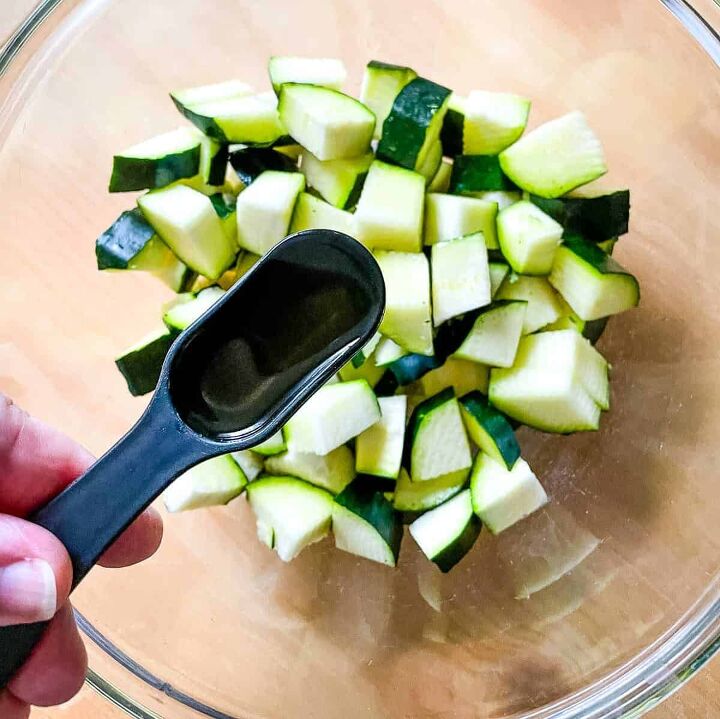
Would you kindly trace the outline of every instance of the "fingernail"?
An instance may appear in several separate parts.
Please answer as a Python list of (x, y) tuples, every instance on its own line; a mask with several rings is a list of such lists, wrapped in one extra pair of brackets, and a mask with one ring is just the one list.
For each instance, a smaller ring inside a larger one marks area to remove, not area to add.
[(37, 559), (28, 559), (0, 568), (0, 615), (2, 619), (20, 623), (50, 620), (55, 614), (57, 607), (57, 593), (55, 576), (51, 567), (47, 562)]

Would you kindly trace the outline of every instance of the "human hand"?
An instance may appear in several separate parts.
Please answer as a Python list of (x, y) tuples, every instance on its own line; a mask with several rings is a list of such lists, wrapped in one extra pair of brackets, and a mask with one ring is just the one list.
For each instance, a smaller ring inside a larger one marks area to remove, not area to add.
[[(64, 703), (82, 687), (87, 666), (87, 656), (73, 617), (68, 597), (72, 580), (72, 568), (69, 556), (61, 543), (48, 531), (23, 519), (41, 507), (87, 469), (94, 460), (87, 451), (58, 431), (27, 415), (0, 393), (0, 626), (52, 620), (44, 636), (28, 660), (12, 679), (4, 692), (0, 690), (0, 718), (5, 719), (27, 719), (31, 705), (48, 706)], [(158, 513), (151, 509), (140, 516), (104, 555), (100, 563), (103, 567), (124, 567), (149, 558), (157, 549), (162, 537), (162, 522)]]

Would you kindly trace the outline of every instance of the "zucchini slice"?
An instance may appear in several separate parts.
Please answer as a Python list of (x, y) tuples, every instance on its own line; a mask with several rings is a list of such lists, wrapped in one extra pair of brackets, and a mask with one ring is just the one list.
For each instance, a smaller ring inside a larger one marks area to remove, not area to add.
[(382, 336), (374, 354), (374, 358), (376, 366), (381, 367), (385, 367), (391, 364), (397, 360), (409, 354), (407, 350), (402, 347), (389, 338)]
[(376, 366), (372, 355), (364, 362), (358, 367), (354, 366), (352, 361), (343, 366), (338, 373), (341, 380), (345, 382), (349, 382), (357, 380), (365, 380), (373, 389), (380, 381), (385, 373), (385, 368)]
[(467, 102), (467, 98), (452, 92), (448, 105), (447, 111), (444, 119), (440, 137), (444, 154), (449, 157), (455, 157), (463, 154), (463, 133), (465, 117), (465, 107)]
[(425, 184), (423, 177), (415, 172), (378, 161), (374, 161), (370, 167), (359, 199), (355, 215), (360, 239), (367, 247), (380, 250), (395, 250), (401, 252), (419, 252), (422, 247), (422, 237)]
[(172, 330), (181, 331), (187, 328), (225, 294), (224, 290), (216, 286), (212, 286), (202, 290), (195, 296), (191, 296), (187, 298), (183, 298), (184, 301), (174, 303), (164, 312), (163, 320), (167, 327)]
[(449, 571), (470, 551), (481, 531), (482, 524), (473, 510), (471, 491), (467, 489), (421, 516), (409, 525), (409, 531), (423, 553), (445, 573)]
[(466, 155), (495, 155), (514, 143), (522, 134), (527, 124), (531, 104), (528, 99), (513, 94), (483, 91), (474, 91), (469, 94), (464, 106), (463, 151)]
[(275, 245), (287, 236), (294, 208), (299, 194), (304, 190), (305, 180), (304, 176), (298, 172), (281, 172), (269, 170), (264, 172), (238, 196), (237, 207), (237, 219), (238, 243), (240, 247), (262, 256)]
[(607, 171), (602, 148), (599, 140), (588, 125), (584, 115), (580, 112), (573, 112), (537, 127), (500, 154), (500, 164), (506, 175), (517, 185), (528, 192), (544, 198), (555, 198), (596, 179)]
[(354, 381), (334, 383), (323, 387), (289, 420), (285, 427), (285, 434), (289, 450), (325, 455), (361, 433), (380, 419), (381, 415), (377, 399), (369, 384), (363, 379)]
[(382, 397), (378, 399), (381, 413), (381, 419), (358, 436), (356, 440), (356, 472), (369, 475), (396, 479), (399, 474), (403, 453), (407, 406), (407, 397), (399, 395), (390, 397)]
[(369, 168), (374, 158), (371, 152), (350, 159), (319, 160), (308, 151), (303, 151), (301, 158), (301, 170), (306, 178), (307, 184), (319, 193), (324, 200), (341, 209), (348, 209), (354, 207), (357, 203)]
[(515, 184), (502, 172), (497, 155), (461, 155), (454, 158), (448, 191), (453, 194), (476, 196), (475, 193), (491, 191), (517, 191)]
[(282, 430), (279, 430), (266, 440), (259, 444), (253, 447), (252, 451), (263, 456), (274, 456), (285, 452), (287, 448)]
[(415, 408), (409, 423), (405, 448), (412, 481), (426, 481), (436, 479), (457, 472), (469, 470), (472, 463), (470, 449), (462, 419), (458, 402), (452, 389), (447, 389), (424, 401)]
[(431, 261), (433, 322), (436, 326), (453, 317), (489, 304), (491, 300), (491, 292), (487, 252), (482, 233), (475, 233), (447, 242), (433, 244), (431, 250)]
[(432, 245), (439, 242), (448, 241), (466, 235), (482, 231), (487, 249), (494, 249), (498, 248), (496, 230), (497, 204), (480, 199), (440, 193), (430, 193), (426, 195), (424, 241), (426, 245)]
[(349, 96), (327, 88), (310, 85), (287, 83), (282, 86), (279, 101), (280, 116), (290, 135), (317, 158), (323, 160), (351, 158), (366, 154), (369, 150), (375, 124), (375, 116), (363, 104)]
[(386, 287), (386, 306), (385, 313), (379, 328), (380, 332), (411, 352), (427, 355), (433, 355), (433, 344), (430, 302), (430, 272), (428, 260), (423, 253), (377, 252), (376, 258), (381, 269)]
[(432, 146), (439, 138), (451, 93), (449, 89), (423, 78), (417, 77), (404, 86), (396, 96), (389, 114), (383, 124), (381, 137), (377, 149), (377, 158), (412, 170), (419, 170), (425, 163)]
[(337, 90), (341, 90), (347, 78), (347, 71), (341, 60), (330, 58), (312, 58), (285, 56), (272, 56), (268, 63), (268, 70), (272, 86), (276, 94), (280, 94), (281, 86), (286, 83), (301, 83), (319, 86)]
[(482, 451), (497, 461), (505, 464), (508, 469), (512, 468), (520, 457), (520, 447), (512, 427), (504, 415), (492, 406), (487, 399), (479, 391), (473, 391), (460, 398), (461, 410), (466, 429), (472, 440)]
[(409, 67), (390, 64), (379, 61), (371, 60), (365, 68), (360, 94), (360, 100), (376, 115), (375, 139), (380, 138), (384, 121), (392, 109), (394, 101), (398, 94), (409, 82), (417, 77), (417, 73)]
[(640, 300), (639, 284), (636, 278), (611, 257), (594, 244), (578, 236), (565, 237), (564, 243), (557, 251), (554, 264), (549, 278), (550, 282), (580, 318), (586, 321), (594, 320), (620, 313), (637, 306)]
[(200, 167), (201, 145), (200, 139), (191, 129), (183, 127), (150, 139), (129, 148), (113, 157), (113, 165), (109, 188), (109, 192), (117, 192), (161, 188), (183, 178), (188, 178), (197, 175)]
[(402, 512), (422, 512), (436, 507), (459, 493), (467, 483), (469, 473), (464, 469), (436, 479), (419, 482), (412, 482), (407, 471), (403, 468), (400, 472), (395, 489), (393, 503), (396, 510)]
[(451, 161), (443, 158), (433, 178), (427, 186), (427, 192), (436, 193), (448, 193), (449, 191), (451, 177), (453, 165)]
[(574, 329), (538, 333), (521, 339), (513, 368), (493, 368), (490, 373), (489, 396), (491, 403), (505, 414), (517, 421), (547, 432), (566, 433), (598, 429), (601, 410), (609, 406), (608, 366), (603, 357)]
[(530, 275), (547, 275), (551, 271), (555, 254), (561, 242), (564, 227), (529, 201), (520, 201), (509, 206), (498, 213), (497, 222), (498, 239), (501, 251), (515, 272)]
[(487, 394), (489, 374), (489, 367), (475, 362), (453, 357), (449, 357), (440, 367), (432, 369), (419, 378), (418, 385), (421, 394), (425, 396), (432, 396), (448, 388), (452, 388), (458, 397), (473, 390), (478, 390)]
[(228, 455), (221, 455), (196, 465), (176, 479), (163, 494), (163, 501), (167, 511), (173, 513), (189, 510), (224, 505), (241, 494), (248, 482), (247, 478), (238, 464)]
[(352, 483), (335, 498), (332, 509), (332, 526), (337, 548), (358, 556), (393, 567), (397, 564), (403, 532), (400, 516), (394, 511), (393, 506), (380, 492), (370, 484), (359, 479)]
[(192, 269), (214, 281), (232, 264), (237, 253), (237, 247), (227, 234), (209, 198), (201, 193), (182, 185), (175, 185), (170, 187), (152, 191), (138, 199), (138, 204), (145, 218), (176, 256)]
[(523, 327), (523, 334), (530, 334), (554, 322), (561, 317), (562, 313), (561, 301), (546, 278), (540, 277), (519, 276), (511, 274), (501, 285), (495, 296), (495, 300), (526, 300), (527, 305)]
[(239, 467), (249, 482), (253, 481), (262, 473), (264, 466), (264, 462), (261, 456), (250, 450), (243, 450), (230, 453), (231, 458)]
[(505, 262), (491, 261), (488, 265), (490, 279), (491, 295), (494, 298), (503, 282), (507, 277), (510, 271), (509, 267)]
[(527, 307), (527, 302), (519, 300), (501, 301), (479, 315), (469, 333), (455, 353), (454, 357), (497, 367), (509, 367), (513, 365), (522, 333)]
[(240, 180), (244, 185), (248, 186), (264, 172), (269, 170), (294, 173), (298, 172), (297, 163), (275, 149), (258, 147), (243, 147), (230, 153), (229, 158), (230, 164)]
[(247, 485), (247, 498), (256, 517), (258, 538), (267, 546), (276, 551), (281, 560), (289, 562), (308, 546), (323, 539), (330, 531), (333, 503), (333, 496), (325, 490), (299, 479), (283, 476), (270, 476), (260, 478)]
[(471, 490), (473, 510), (492, 534), (498, 534), (542, 507), (548, 502), (547, 494), (527, 463), (522, 459), (518, 459), (511, 469), (498, 462), (482, 452), (476, 457), (471, 476)]
[(355, 216), (348, 212), (340, 209), (306, 192), (301, 192), (298, 196), (292, 217), (289, 234), (310, 229), (332, 229), (354, 237), (358, 234)]
[(630, 207), (630, 193), (628, 189), (591, 193), (589, 189), (585, 191), (580, 190), (563, 197), (552, 199), (547, 199), (533, 195), (528, 198), (543, 211), (552, 217), (563, 226), (567, 234), (579, 234), (589, 241), (599, 243), (611, 240), (628, 232)]
[(150, 334), (128, 349), (115, 360), (115, 364), (125, 379), (130, 393), (134, 396), (141, 396), (154, 390), (157, 384), (165, 357), (178, 333), (167, 329), (163, 329)]
[(253, 88), (249, 85), (238, 80), (231, 80), (208, 85), (194, 87), (176, 91), (170, 93), (171, 98), (182, 115), (184, 107), (249, 95), (253, 93)]
[(341, 445), (324, 456), (308, 453), (303, 453), (291, 450), (268, 458), (265, 463), (266, 471), (271, 474), (293, 476), (323, 488), (334, 494), (341, 492), (356, 476), (354, 457), (351, 450), (345, 445)]
[(211, 202), (216, 213), (221, 220), (225, 231), (229, 239), (236, 245), (237, 241), (236, 197), (232, 195), (225, 195), (222, 193), (216, 193), (209, 196)]
[(429, 185), (436, 174), (442, 162), (443, 157), (442, 150), (442, 146), (439, 140), (435, 140), (431, 145), (426, 155), (424, 162), (418, 167), (417, 172), (425, 178), (426, 185)]
[(229, 155), (228, 146), (208, 137), (194, 128), (193, 131), (200, 142), (200, 158), (198, 172), (198, 179), (205, 185), (219, 187), (225, 185)]

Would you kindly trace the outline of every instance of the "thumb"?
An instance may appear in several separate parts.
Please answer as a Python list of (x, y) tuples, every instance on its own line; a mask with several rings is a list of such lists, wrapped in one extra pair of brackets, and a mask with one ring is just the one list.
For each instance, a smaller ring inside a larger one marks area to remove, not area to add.
[(60, 542), (47, 530), (15, 517), (0, 514), (0, 626), (28, 623), (49, 620), (65, 602), (69, 593), (72, 577), (72, 567), (66, 551)]

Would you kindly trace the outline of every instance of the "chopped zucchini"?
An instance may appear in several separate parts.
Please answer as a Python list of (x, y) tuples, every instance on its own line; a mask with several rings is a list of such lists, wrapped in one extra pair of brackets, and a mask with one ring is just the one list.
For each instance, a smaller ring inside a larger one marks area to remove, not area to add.
[(376, 366), (381, 367), (385, 367), (408, 354), (408, 351), (389, 338), (382, 336), (374, 354), (374, 358)]
[(203, 314), (217, 301), (225, 294), (224, 290), (215, 286), (211, 286), (199, 292), (196, 296), (188, 298), (188, 300), (183, 302), (173, 303), (164, 314), (163, 319), (168, 328), (178, 331), (182, 331), (188, 327)]
[(343, 366), (338, 373), (342, 381), (349, 382), (360, 379), (365, 380), (373, 389), (380, 381), (385, 373), (385, 368), (376, 366), (372, 356), (358, 368), (353, 365), (352, 361)]
[(523, 334), (530, 334), (556, 321), (562, 314), (562, 307), (559, 298), (545, 277), (537, 277), (519, 276), (511, 274), (500, 287), (495, 296), (495, 300), (525, 300), (527, 304), (523, 328)]
[(266, 471), (272, 474), (293, 476), (321, 487), (335, 494), (341, 492), (356, 476), (354, 457), (351, 450), (345, 445), (341, 445), (324, 456), (310, 453), (304, 453), (291, 450), (268, 458), (265, 464)]
[(286, 83), (301, 83), (324, 87), (340, 91), (347, 78), (347, 73), (344, 65), (341, 60), (329, 58), (312, 58), (281, 56), (274, 56), (269, 59), (268, 68), (271, 83), (276, 94), (280, 94), (281, 86)]
[(491, 296), (494, 298), (498, 290), (510, 272), (509, 266), (503, 262), (491, 261), (488, 266), (490, 278)]
[(479, 391), (473, 391), (460, 398), (461, 410), (466, 429), (470, 437), (480, 450), (499, 462), (504, 463), (508, 469), (512, 468), (520, 456), (520, 448), (512, 427), (506, 417), (491, 405), (487, 399)]
[(426, 195), (424, 241), (426, 245), (432, 245), (436, 243), (451, 240), (461, 236), (478, 232), (482, 232), (487, 249), (494, 249), (498, 248), (496, 230), (497, 204), (480, 199), (439, 193), (430, 193)]
[(454, 194), (475, 196), (475, 193), (491, 191), (517, 191), (517, 186), (502, 172), (497, 155), (461, 155), (456, 157), (453, 162), (449, 188), (449, 192)]
[(263, 173), (239, 195), (237, 205), (238, 245), (257, 254), (262, 255), (287, 236), (289, 227), (298, 195), (304, 190), (305, 177), (300, 173), (281, 172), (268, 170)]
[(171, 92), (170, 94), (171, 98), (182, 114), (183, 112), (180, 106), (184, 107), (233, 98), (252, 94), (253, 90), (251, 86), (238, 80), (231, 80), (209, 85), (193, 87)]
[(511, 301), (501, 301), (479, 315), (469, 333), (455, 353), (454, 357), (497, 367), (512, 367), (522, 333), (528, 302), (512, 299)]
[(551, 199), (530, 195), (529, 200), (563, 226), (567, 234), (580, 234), (589, 241), (599, 243), (615, 239), (629, 230), (630, 194), (628, 189), (591, 193), (587, 190), (580, 190), (563, 197)]
[(261, 443), (253, 447), (254, 452), (261, 455), (271, 457), (285, 452), (287, 448), (282, 430), (278, 430), (276, 433)]
[(486, 201), (487, 202), (493, 202), (497, 204), (499, 211), (521, 200), (523, 195), (519, 192), (511, 191), (486, 191), (484, 192), (480, 192), (472, 193), (472, 196)]
[(264, 466), (263, 457), (250, 450), (242, 450), (233, 452), (229, 455), (242, 471), (248, 482), (252, 482), (262, 473)]
[(288, 422), (284, 428), (289, 450), (301, 452), (308, 452), (325, 455), (359, 434), (379, 420), (381, 416), (377, 398), (367, 382), (363, 379), (354, 381), (335, 383), (322, 387)]
[(547, 275), (551, 271), (556, 251), (561, 242), (564, 227), (529, 201), (521, 201), (511, 205), (498, 213), (497, 222), (498, 239), (501, 251), (515, 272), (531, 275)]
[(468, 489), (427, 512), (410, 524), (409, 531), (426, 557), (436, 564), (442, 572), (449, 572), (471, 549), (480, 533), (482, 524), (474, 512), (470, 490)]
[(396, 510), (402, 512), (422, 512), (436, 507), (459, 493), (467, 483), (468, 471), (464, 469), (436, 479), (419, 482), (412, 481), (404, 467), (400, 472), (394, 493), (393, 504)]
[(276, 551), (281, 560), (289, 562), (308, 546), (323, 539), (330, 532), (333, 504), (333, 497), (329, 492), (297, 478), (282, 476), (269, 476), (258, 479), (247, 486), (248, 501), (256, 517), (258, 537), (263, 544)]
[(114, 156), (112, 173), (109, 185), (109, 192), (120, 192), (164, 187), (180, 179), (195, 176), (199, 172), (201, 151), (201, 142), (191, 129), (183, 127), (163, 134), (133, 146)]
[(303, 230), (316, 229), (331, 229), (354, 237), (358, 234), (354, 215), (338, 208), (306, 192), (301, 192), (298, 197), (295, 206), (289, 231), (289, 235)]
[(329, 203), (341, 209), (348, 209), (354, 207), (357, 203), (369, 168), (374, 158), (373, 154), (369, 152), (361, 156), (345, 159), (319, 160), (308, 151), (303, 151), (301, 159), (301, 170), (306, 178), (307, 184), (315, 190)]
[(221, 455), (196, 465), (176, 479), (163, 494), (163, 501), (167, 511), (173, 513), (189, 510), (224, 505), (241, 494), (249, 481), (242, 470), (229, 455)]
[(374, 160), (368, 171), (355, 214), (360, 241), (368, 247), (381, 250), (396, 250), (400, 252), (420, 252), (422, 245), (422, 233), (425, 183), (423, 177), (415, 172)]
[(453, 92), (448, 103), (448, 108), (444, 119), (440, 137), (444, 154), (449, 157), (455, 157), (463, 153), (463, 132), (465, 117), (465, 106), (468, 99)]
[(476, 457), (471, 476), (471, 492), (474, 511), (491, 533), (497, 534), (538, 510), (548, 502), (547, 494), (527, 463), (522, 459), (518, 459), (511, 470), (482, 452)]
[(264, 172), (268, 170), (294, 173), (298, 172), (297, 164), (280, 152), (272, 148), (252, 147), (243, 147), (230, 153), (229, 158), (230, 164), (237, 175), (244, 185), (248, 186)]
[(153, 391), (157, 384), (162, 368), (165, 357), (178, 333), (164, 329), (151, 333), (126, 351), (114, 361), (127, 383), (128, 389), (133, 396), (140, 396)]
[(640, 300), (639, 284), (636, 278), (594, 244), (578, 236), (565, 237), (564, 243), (557, 251), (554, 264), (549, 279), (551, 283), (580, 318), (586, 321), (594, 320), (620, 313), (637, 306)]
[(209, 198), (218, 216), (221, 220), (225, 231), (228, 237), (232, 240), (233, 244), (237, 244), (236, 198), (231, 195), (225, 195), (221, 193), (217, 193), (209, 196)]
[(182, 185), (151, 191), (138, 199), (138, 204), (145, 218), (176, 256), (195, 271), (213, 280), (217, 279), (233, 262), (238, 249), (228, 236), (209, 198), (201, 193)]
[(500, 164), (506, 175), (517, 185), (528, 192), (544, 198), (555, 198), (596, 179), (607, 171), (601, 144), (588, 125), (584, 115), (580, 112), (573, 112), (537, 127), (500, 154)]
[(487, 253), (482, 233), (475, 233), (447, 242), (432, 244), (431, 259), (433, 321), (436, 326), (453, 317), (489, 304), (491, 300), (491, 292)]
[(439, 138), (451, 93), (449, 89), (418, 76), (402, 88), (395, 98), (392, 107), (383, 124), (381, 137), (377, 149), (378, 159), (417, 171), (423, 166), (433, 145)]
[(418, 167), (417, 172), (425, 178), (426, 185), (429, 185), (435, 176), (442, 162), (443, 157), (442, 152), (442, 146), (439, 140), (435, 140), (431, 145), (426, 155), (424, 162)]
[(386, 288), (386, 306), (385, 313), (379, 328), (382, 334), (390, 338), (411, 352), (427, 355), (433, 355), (433, 344), (430, 302), (430, 274), (428, 260), (423, 253), (377, 252), (376, 258), (383, 274)]
[(448, 193), (449, 190), (453, 164), (450, 160), (442, 159), (440, 164), (433, 178), (427, 186), (427, 191), (433, 193)]
[(448, 388), (452, 388), (458, 397), (475, 389), (487, 394), (489, 374), (489, 368), (476, 362), (453, 357), (449, 357), (442, 365), (425, 373), (418, 381), (418, 387), (423, 396), (432, 396)]
[(355, 368), (359, 368), (366, 362), (367, 362), (379, 343), (382, 335), (377, 331), (360, 351), (358, 351), (352, 358), (351, 363)]
[(469, 445), (463, 423), (458, 402), (452, 389), (447, 389), (424, 401), (416, 407), (410, 419), (407, 432), (406, 451), (412, 481), (424, 481), (433, 480), (457, 472), (469, 470), (472, 463)]
[(396, 479), (399, 473), (403, 452), (407, 404), (407, 398), (401, 395), (389, 397), (382, 397), (378, 399), (381, 413), (381, 419), (358, 436), (356, 440), (356, 472), (369, 475)]
[(375, 138), (380, 138), (384, 121), (390, 112), (396, 97), (399, 93), (409, 82), (417, 77), (417, 73), (410, 68), (372, 60), (367, 65), (364, 73), (360, 95), (360, 99), (376, 116)]
[(229, 155), (228, 146), (210, 138), (200, 131), (193, 129), (193, 131), (200, 142), (200, 159), (198, 171), (198, 179), (206, 185), (219, 187), (225, 185)]
[(375, 124), (375, 118), (372, 112), (357, 100), (334, 90), (318, 86), (289, 83), (283, 85), (280, 92), (279, 109), (282, 121), (293, 138), (320, 160), (342, 159), (360, 156), (368, 152)]
[(337, 548), (364, 558), (394, 567), (398, 559), (403, 532), (401, 520), (390, 502), (378, 490), (360, 479), (352, 483), (335, 498), (332, 510), (332, 524)]
[(463, 152), (467, 155), (495, 155), (514, 143), (522, 134), (527, 124), (531, 102), (527, 99), (513, 94), (482, 91), (477, 90), (470, 93), (464, 105)]

